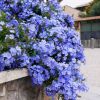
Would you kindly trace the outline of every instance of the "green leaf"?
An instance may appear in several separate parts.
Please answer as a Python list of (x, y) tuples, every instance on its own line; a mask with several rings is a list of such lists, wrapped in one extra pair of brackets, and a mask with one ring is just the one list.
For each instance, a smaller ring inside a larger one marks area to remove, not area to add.
[(5, 26), (2, 26), (3, 29), (0, 33), (0, 41), (4, 42), (3, 41), (5, 40), (5, 36), (8, 34), (10, 34), (9, 30), (10, 29)]

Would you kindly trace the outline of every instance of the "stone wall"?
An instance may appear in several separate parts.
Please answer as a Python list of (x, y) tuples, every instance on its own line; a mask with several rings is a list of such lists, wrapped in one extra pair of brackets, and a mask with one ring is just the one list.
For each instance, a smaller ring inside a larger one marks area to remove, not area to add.
[(23, 78), (9, 82), (1, 84), (0, 87), (0, 100), (43, 100), (43, 92), (41, 91), (40, 90), (38, 87), (34, 87), (32, 86), (30, 78), (26, 77), (28, 78)]
[[(30, 77), (28, 75), (27, 69), (23, 68), (24, 69), (18, 69), (6, 71), (0, 72), (0, 100), (53, 100), (50, 97), (46, 96), (44, 91), (43, 88), (34, 86), (34, 87), (32, 86)], [(54, 99), (57, 100), (58, 100), (57, 97), (56, 95)]]

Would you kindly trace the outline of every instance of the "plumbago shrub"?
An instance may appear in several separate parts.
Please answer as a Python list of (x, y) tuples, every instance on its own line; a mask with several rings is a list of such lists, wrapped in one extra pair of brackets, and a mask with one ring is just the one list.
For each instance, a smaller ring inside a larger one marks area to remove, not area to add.
[(80, 91), (85, 91), (86, 89), (84, 82), (84, 78), (82, 74), (80, 72), (80, 63), (84, 63), (85, 61), (83, 52), (83, 48), (81, 44), (80, 39), (74, 27), (74, 22), (72, 18), (68, 15), (64, 13), (57, 0), (47, 0), (49, 1), (45, 2), (42, 0), (0, 0), (0, 8), (1, 12), (0, 17), (0, 71), (1, 71), (18, 68), (27, 68), (30, 76), (32, 80), (33, 86), (35, 85), (40, 86), (45, 86), (45, 91), (48, 96), (54, 96), (57, 94), (59, 94), (63, 96), (65, 100), (76, 100), (78, 95), (79, 90)]

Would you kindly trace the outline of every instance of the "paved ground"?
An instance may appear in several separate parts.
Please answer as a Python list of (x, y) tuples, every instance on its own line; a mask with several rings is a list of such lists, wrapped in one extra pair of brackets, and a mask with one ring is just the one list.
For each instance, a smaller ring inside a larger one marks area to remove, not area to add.
[(82, 66), (82, 71), (84, 74), (87, 80), (86, 81), (87, 84), (89, 88), (89, 91), (86, 93), (81, 94), (82, 96), (83, 97), (78, 100), (100, 100), (100, 49), (85, 49), (86, 60), (87, 60), (86, 64), (83, 68)]

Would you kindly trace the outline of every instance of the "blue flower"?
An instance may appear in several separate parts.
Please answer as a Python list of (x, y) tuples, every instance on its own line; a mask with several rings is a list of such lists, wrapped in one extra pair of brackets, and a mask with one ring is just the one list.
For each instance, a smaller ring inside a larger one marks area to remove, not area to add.
[(1, 25), (0, 27), (0, 31), (2, 31), (3, 30)]
[(4, 59), (1, 55), (0, 57), (0, 71), (3, 71), (5, 68)]
[(17, 53), (16, 49), (14, 48), (10, 48), (10, 52), (12, 56), (15, 56)]
[(33, 65), (35, 66), (32, 66), (28, 68), (30, 76), (32, 77), (32, 80), (33, 84), (38, 85), (42, 85), (44, 81), (45, 81), (50, 78), (49, 73), (48, 71), (41, 66), (37, 65)]
[(80, 67), (79, 68), (80, 63), (84, 63), (85, 61), (84, 50), (77, 32), (76, 31), (74, 27), (74, 21), (72, 17), (67, 14), (64, 13), (58, 1), (59, 0), (47, 0), (49, 1), (45, 2), (42, 0), (0, 0), (0, 6), (1, 16), (2, 21), (0, 21), (0, 33), (4, 33), (0, 35), (0, 47), (2, 47), (2, 49), (0, 49), (0, 71), (17, 68), (23, 68), (23, 67), (27, 68), (30, 76), (32, 80), (33, 86), (36, 85), (45, 85), (45, 91), (48, 96), (54, 96), (57, 94), (64, 96), (64, 100), (75, 100), (77, 99), (78, 91), (82, 91), (86, 90), (86, 87), (84, 83), (84, 78), (79, 69)]
[(1, 55), (6, 59), (10, 59), (12, 57), (10, 53), (8, 52), (6, 52)]

